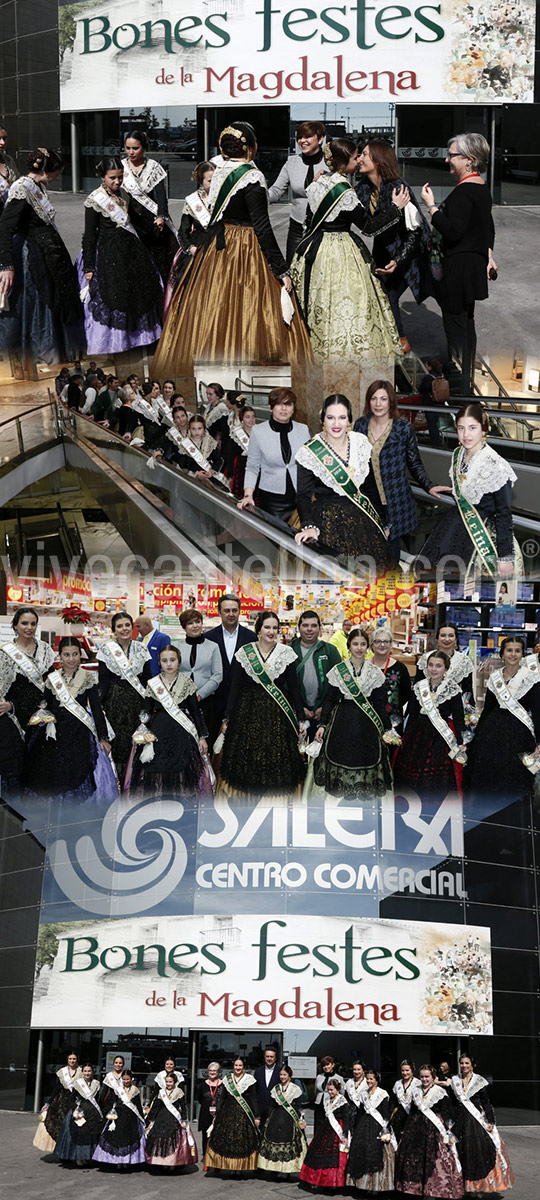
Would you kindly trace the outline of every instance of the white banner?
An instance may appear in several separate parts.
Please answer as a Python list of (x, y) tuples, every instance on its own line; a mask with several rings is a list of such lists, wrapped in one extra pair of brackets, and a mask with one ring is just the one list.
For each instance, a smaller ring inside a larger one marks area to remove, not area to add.
[(67, 112), (89, 109), (88, 83), (99, 72), (99, 109), (172, 105), (237, 105), (311, 103), (320, 107), (328, 102), (487, 103), (533, 102), (535, 31), (535, 1), (527, 0), (513, 7), (500, 0), (443, 0), (439, 3), (390, 4), (385, 0), (358, 0), (356, 4), (331, 5), (325, 0), (310, 0), (309, 7), (297, 6), (290, 0), (208, 0), (204, 5), (194, 0), (94, 0), (60, 7), (60, 58), (61, 109)]
[[(46, 940), (48, 955), (35, 983), (32, 1025), (35, 1029), (74, 1025), (88, 1028), (122, 1024), (125, 1028), (180, 1025), (194, 1029), (233, 1028), (333, 1029), (409, 1033), (492, 1034), (491, 956), (488, 929), (468, 926), (382, 920), (308, 916), (203, 916), (165, 917), (41, 927), (40, 938)], [(51, 961), (51, 938), (56, 934), (58, 950)], [(38, 963), (44, 961), (38, 947)]]

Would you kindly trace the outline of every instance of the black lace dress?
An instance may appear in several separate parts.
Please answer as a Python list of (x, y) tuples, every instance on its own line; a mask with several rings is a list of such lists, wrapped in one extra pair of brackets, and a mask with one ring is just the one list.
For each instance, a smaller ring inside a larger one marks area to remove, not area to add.
[[(148, 796), (165, 794), (180, 795), (193, 795), (201, 790), (204, 767), (197, 740), (175, 720), (149, 691), (141, 706), (149, 716), (148, 728), (158, 739), (152, 744), (154, 752), (153, 757), (147, 761), (141, 761), (142, 748), (138, 747), (135, 753), (129, 791), (133, 794), (140, 793)], [(207, 731), (193, 682), (182, 675), (178, 675), (171, 691), (171, 698), (195, 726), (199, 737), (207, 737)]]
[[(44, 700), (44, 692), (19, 670), (8, 655), (0, 651), (0, 696), (12, 704), (17, 723), (7, 713), (0, 717), (0, 775), (2, 782), (2, 794), (5, 800), (19, 793), (24, 764), (25, 744), (28, 740), (28, 722), (30, 718)], [(48, 644), (40, 641), (37, 645), (33, 659), (41, 677), (52, 667), (54, 660), (54, 652)]]
[[(144, 697), (123, 677), (112, 670), (106, 659), (101, 657), (101, 649), (98, 653), (99, 669), (99, 692), (103, 709), (115, 733), (113, 744), (113, 756), (116, 764), (118, 775), (121, 780), (132, 749), (132, 736), (140, 721), (140, 713), (144, 708)], [(141, 685), (144, 689), (151, 675), (151, 664), (150, 655), (140, 644), (131, 642), (129, 649), (130, 664)]]
[[(413, 1104), (397, 1151), (395, 1170), (395, 1187), (397, 1191), (420, 1197), (438, 1198), (442, 1200), (459, 1200), (463, 1195), (463, 1177), (455, 1149), (444, 1142), (442, 1133), (417, 1105)], [(431, 1107), (447, 1131), (454, 1118), (454, 1111), (447, 1096), (443, 1093), (442, 1088), (438, 1088)]]
[(404, 1090), (403, 1103), (397, 1090), (398, 1086), (402, 1081), (398, 1080), (394, 1086), (390, 1117), (391, 1126), (397, 1141), (400, 1142), (409, 1114), (412, 1101), (412, 1091), (421, 1087), (420, 1080), (414, 1076), (409, 1085), (403, 1085)]
[(340, 1096), (336, 1105), (334, 1101), (333, 1116), (341, 1130), (341, 1138), (331, 1124), (325, 1108), (323, 1117), (308, 1148), (300, 1174), (300, 1182), (309, 1184), (316, 1189), (327, 1189), (340, 1190), (344, 1188), (347, 1168), (346, 1144), (349, 1130), (350, 1115), (349, 1106), (345, 1098)]
[[(130, 193), (130, 217), (140, 239), (156, 266), (164, 286), (165, 286), (174, 257), (178, 249), (178, 242), (170, 226), (165, 222), (161, 230), (156, 226), (154, 214), (141, 203)], [(148, 169), (155, 165), (160, 173), (158, 164), (151, 160), (146, 160), (143, 168), (142, 177), (138, 176), (136, 171), (132, 172), (126, 160), (124, 160), (125, 179), (131, 172), (139, 183), (145, 193), (157, 206), (157, 217), (163, 217), (166, 222), (169, 216), (167, 193), (164, 174), (153, 186), (147, 186), (145, 179), (148, 175)]]
[[(514, 1178), (504, 1143), (498, 1134), (498, 1147), (489, 1133), (459, 1100), (459, 1093), (453, 1080), (454, 1091), (458, 1097), (458, 1102), (455, 1108), (455, 1129), (465, 1184), (465, 1191), (479, 1193), (502, 1192), (513, 1186)], [(473, 1075), (465, 1095), (487, 1124), (496, 1126), (495, 1114), (490, 1100), (487, 1081), (481, 1076)], [(461, 1081), (456, 1081), (460, 1091)]]
[(181, 1089), (175, 1087), (168, 1098), (178, 1113), (180, 1121), (174, 1116), (159, 1095), (154, 1098), (147, 1116), (146, 1151), (146, 1161), (148, 1165), (169, 1169), (190, 1165), (197, 1162), (197, 1152), (194, 1138), (189, 1139), (187, 1128), (182, 1128), (182, 1122), (186, 1122), (187, 1118), (185, 1098)]
[(465, 792), (470, 797), (491, 797), (503, 800), (509, 803), (532, 795), (534, 787), (534, 777), (520, 759), (522, 754), (532, 752), (540, 740), (540, 683), (535, 683), (519, 698), (519, 704), (528, 712), (534, 727), (534, 736), (521, 720), (499, 704), (489, 685), (486, 691), (484, 706), (468, 755), (468, 764), (464, 779)]
[[(275, 1096), (275, 1088), (271, 1094), (269, 1114), (263, 1130), (259, 1152), (258, 1169), (264, 1171), (267, 1178), (275, 1180), (281, 1176), (286, 1178), (297, 1177), (301, 1169), (307, 1150), (307, 1142), (304, 1132)], [(291, 1082), (285, 1089), (286, 1098), (300, 1119), (301, 1111), (301, 1089)]]
[(93, 1160), (106, 1166), (131, 1167), (145, 1163), (145, 1128), (139, 1091), (135, 1086), (130, 1087), (126, 1095), (136, 1110), (135, 1112), (116, 1095), (113, 1089), (105, 1081), (97, 1097), (105, 1122), (97, 1145), (94, 1151)]
[(403, 731), (404, 711), (410, 700), (412, 685), (409, 672), (403, 662), (397, 660), (388, 666), (385, 672), (385, 681), (386, 703), (385, 708), (393, 727), (401, 735)]
[[(70, 1096), (71, 1106), (64, 1119), (55, 1150), (56, 1157), (63, 1161), (78, 1163), (88, 1163), (92, 1158), (104, 1124), (104, 1120), (101, 1110), (97, 1104), (97, 1094), (100, 1090), (97, 1081), (92, 1081), (95, 1103), (90, 1100), (75, 1090), (71, 1091)], [(85, 1123), (79, 1123), (80, 1118), (77, 1114), (82, 1114)]]
[[(55, 738), (47, 738), (47, 725), (30, 726), (22, 781), (26, 791), (31, 794), (60, 801), (75, 800), (82, 802), (95, 793), (97, 781), (95, 773), (98, 762), (99, 750), (98, 742), (107, 739), (107, 727), (99, 697), (98, 685), (87, 677), (84, 682), (88, 685), (74, 697), (82, 707), (87, 709), (93, 718), (98, 741), (84, 723), (67, 711), (50, 689), (45, 689), (47, 708), (55, 718)], [(100, 773), (100, 783), (105, 781)]]
[[(375, 799), (384, 795), (392, 786), (392, 775), (387, 747), (373, 722), (352, 699), (347, 698), (339, 688), (328, 682), (320, 720), (326, 727), (321, 753), (314, 761), (313, 773), (316, 785), (337, 796), (358, 796)], [(365, 687), (368, 701), (379, 717), (385, 731), (391, 728), (384, 684), (368, 686), (365, 675), (379, 670), (366, 662), (356, 682), (362, 691)]]
[[(268, 794), (282, 794), (289, 795), (299, 788), (304, 778), (304, 766), (298, 748), (298, 735), (287, 716), (261, 685), (248, 675), (237, 660), (233, 667), (231, 685), (225, 716), (229, 723), (225, 737), (221, 769), (221, 779), (235, 794), (253, 797)], [(300, 722), (305, 719), (296, 670), (296, 655), (291, 651), (295, 662), (290, 661), (275, 679), (275, 683), (286, 696)], [(271, 654), (285, 648), (279, 645)]]
[[(57, 1073), (53, 1090), (50, 1097), (44, 1123), (46, 1131), (53, 1140), (57, 1143), (66, 1114), (71, 1111), (72, 1091), (63, 1081), (63, 1072), (66, 1068)], [(71, 1080), (81, 1077), (82, 1073), (78, 1066), (75, 1073), (69, 1075)]]
[[(394, 1187), (394, 1169), (395, 1153), (390, 1141), (382, 1142), (381, 1137), (385, 1132), (382, 1125), (361, 1104), (352, 1135), (348, 1160), (347, 1173), (352, 1185), (360, 1190), (378, 1192), (392, 1192)], [(386, 1123), (389, 1116), (389, 1101), (388, 1094), (379, 1088), (370, 1102)]]
[[(393, 765), (395, 789), (408, 788), (413, 790), (423, 799), (430, 800), (443, 799), (451, 792), (461, 788), (463, 768), (449, 757), (449, 746), (422, 710), (414, 686), (409, 704), (407, 726)], [(438, 711), (455, 735), (458, 744), (462, 745), (465, 728), (465, 722), (462, 693), (457, 683), (449, 689), (454, 693), (437, 705)]]
[(229, 1090), (225, 1079), (217, 1094), (214, 1124), (208, 1139), (203, 1170), (216, 1172), (226, 1177), (232, 1174), (254, 1174), (257, 1168), (259, 1137), (258, 1127), (255, 1123), (258, 1113), (255, 1079), (251, 1076), (242, 1076), (239, 1085), (242, 1090), (242, 1097), (253, 1115), (253, 1120), (249, 1117)]

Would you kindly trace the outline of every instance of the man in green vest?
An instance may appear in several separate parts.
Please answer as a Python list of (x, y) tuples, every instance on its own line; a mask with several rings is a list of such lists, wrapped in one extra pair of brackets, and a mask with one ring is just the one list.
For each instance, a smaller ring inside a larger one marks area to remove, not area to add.
[(306, 610), (298, 619), (298, 635), (292, 640), (291, 645), (298, 658), (297, 668), (297, 676), (303, 703), (305, 716), (309, 722), (308, 740), (312, 740), (320, 720), (321, 710), (326, 691), (326, 677), (330, 669), (341, 661), (339, 650), (328, 642), (322, 640), (320, 636), (321, 628), (319, 615), (313, 610)]

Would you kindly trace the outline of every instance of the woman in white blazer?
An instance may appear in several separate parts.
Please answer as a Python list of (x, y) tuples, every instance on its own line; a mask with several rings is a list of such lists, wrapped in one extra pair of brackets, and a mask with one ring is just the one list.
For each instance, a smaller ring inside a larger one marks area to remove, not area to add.
[(297, 470), (295, 459), (296, 452), (310, 437), (308, 426), (293, 420), (296, 403), (296, 395), (290, 388), (280, 387), (272, 390), (269, 395), (269, 405), (272, 411), (269, 421), (256, 425), (251, 432), (245, 475), (244, 496), (237, 506), (241, 509), (254, 506), (253, 492), (257, 486), (257, 504), (263, 511), (285, 522), (289, 520), (296, 506)]

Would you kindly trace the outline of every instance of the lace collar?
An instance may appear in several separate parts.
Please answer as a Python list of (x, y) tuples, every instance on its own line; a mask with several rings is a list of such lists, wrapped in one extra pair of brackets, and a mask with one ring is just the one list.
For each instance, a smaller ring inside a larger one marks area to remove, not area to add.
[(436, 1084), (434, 1084), (424, 1093), (421, 1086), (413, 1092), (413, 1099), (420, 1109), (430, 1109), (446, 1097), (446, 1091)]
[(198, 447), (189, 434), (186, 435), (187, 440), (206, 458), (216, 449), (217, 443), (213, 436), (207, 432), (205, 432), (199, 446)]
[(138, 188), (146, 194), (152, 191), (157, 184), (166, 178), (166, 172), (159, 162), (150, 158), (145, 160), (143, 167), (140, 171), (135, 171), (129, 159), (122, 159), (122, 163), (124, 170), (124, 187), (129, 191), (134, 191)]
[(405, 1085), (403, 1079), (398, 1079), (393, 1087), (393, 1091), (400, 1102), (405, 1101), (412, 1098), (412, 1093), (417, 1089), (421, 1088), (421, 1080), (414, 1075), (409, 1084)]
[[(361, 670), (360, 675), (355, 677), (355, 681), (365, 696), (369, 697), (373, 690), (385, 684), (385, 677), (383, 671), (379, 668), (375, 666), (371, 660), (365, 660)], [(351, 700), (351, 695), (336, 665), (327, 673), (327, 681), (336, 687), (346, 699)], [(346, 662), (352, 672), (352, 662), (350, 658)]]
[(229, 417), (230, 411), (224, 401), (219, 401), (218, 404), (213, 407), (209, 407), (206, 413), (205, 418), (207, 429), (218, 420), (222, 419), (224, 417)]
[[(264, 663), (264, 667), (268, 676), (274, 681), (283, 673), (288, 665), (297, 662), (297, 656), (292, 648), (282, 643), (278, 643), (273, 649)], [(244, 654), (244, 646), (235, 652), (235, 658), (240, 664), (248, 676), (256, 682), (261, 682)], [(257, 642), (251, 644), (256, 650), (261, 658)]]
[(388, 1099), (388, 1092), (383, 1089), (379, 1086), (378, 1086), (370, 1096), (367, 1091), (363, 1097), (364, 1102), (369, 1106), (377, 1109), (385, 1099)]
[(32, 208), (40, 220), (47, 224), (54, 225), (56, 213), (52, 205), (47, 192), (43, 186), (36, 183), (29, 175), (20, 177), (13, 182), (9, 190), (7, 203), (19, 199), (26, 201)]
[(167, 1092), (164, 1085), (160, 1087), (159, 1096), (160, 1099), (164, 1100), (164, 1096), (171, 1104), (175, 1104), (182, 1100), (184, 1096), (183, 1090), (176, 1086), (169, 1092)]
[[(347, 465), (348, 470), (358, 489), (368, 476), (372, 449), (368, 439), (364, 434), (352, 431), (349, 435), (349, 457)], [(307, 442), (299, 448), (295, 456), (296, 462), (307, 469), (326, 486), (338, 494), (343, 495), (342, 490), (322, 462), (309, 450), (310, 442)]]
[[(140, 675), (145, 665), (151, 658), (150, 653), (142, 643), (132, 640), (129, 645), (127, 655), (130, 666), (135, 674)], [(97, 659), (105, 664), (110, 672), (122, 678), (125, 678), (122, 671), (108, 650), (108, 643), (106, 643), (98, 650)], [(114, 637), (111, 641), (115, 641)]]
[[(61, 668), (58, 673), (62, 676), (62, 680), (65, 686), (68, 690), (72, 698), (76, 698), (83, 693), (87, 691), (95, 685), (98, 679), (89, 672), (85, 670), (80, 666), (69, 681), (66, 677)], [(52, 691), (53, 689), (49, 679), (47, 679), (45, 686)]]
[(210, 214), (208, 204), (208, 195), (202, 188), (185, 197), (183, 213), (188, 213), (203, 226), (205, 227), (209, 224)]
[[(240, 160), (226, 160), (223, 164), (216, 167), (212, 177), (208, 199), (208, 206), (212, 211), (221, 187), (231, 173), (247, 161), (242, 159)], [(233, 186), (221, 211), (221, 216), (234, 196), (239, 191), (256, 183), (260, 184), (266, 192), (266, 181), (264, 176), (258, 168), (253, 168), (249, 172), (245, 172)]]
[[(284, 1088), (280, 1084), (283, 1095), (289, 1103), (302, 1096), (302, 1089), (291, 1081)], [(275, 1101), (277, 1098), (276, 1087), (274, 1086), (271, 1090), (270, 1094)]]
[[(37, 647), (35, 655), (27, 656), (35, 665), (41, 676), (50, 669), (54, 662), (55, 658), (55, 653), (49, 644), (41, 640), (37, 640)], [(0, 692), (3, 694), (11, 685), (16, 677), (20, 672), (16, 662), (6, 653), (0, 651)]]
[(326, 1114), (328, 1111), (333, 1112), (344, 1105), (347, 1106), (347, 1099), (341, 1094), (339, 1094), (331, 1100), (326, 1090), (323, 1095), (323, 1105)]
[(453, 1076), (451, 1081), (454, 1093), (460, 1098), (462, 1095), (464, 1099), (470, 1099), (481, 1090), (489, 1086), (487, 1080), (479, 1074), (474, 1071), (472, 1075), (466, 1090), (463, 1086), (463, 1082), (460, 1076)]
[(357, 1106), (359, 1106), (361, 1102), (363, 1092), (367, 1090), (367, 1083), (365, 1077), (360, 1081), (356, 1081), (352, 1078), (346, 1081), (344, 1091), (351, 1101)]
[[(430, 690), (430, 696), (436, 707), (440, 707), (442, 704), (456, 696), (461, 695), (461, 689), (456, 680), (450, 677), (450, 673), (447, 673), (437, 688), (433, 691)], [(423, 680), (413, 684), (413, 691), (421, 704), (420, 685), (427, 681)]]
[(231, 1082), (235, 1084), (236, 1088), (242, 1095), (249, 1087), (256, 1085), (256, 1081), (253, 1075), (246, 1072), (238, 1079), (231, 1073), (224, 1077), (223, 1081), (223, 1085), (229, 1094), (234, 1095), (231, 1085)]
[[(497, 492), (508, 482), (515, 483), (517, 477), (511, 466), (489, 445), (485, 444), (473, 457), (468, 466), (461, 488), (464, 496), (473, 504), (478, 504), (485, 494)], [(462, 467), (465, 453), (462, 449), (458, 462), (458, 472)]]
[[(517, 672), (506, 685), (514, 699), (519, 700), (526, 696), (533, 686), (540, 683), (540, 674), (537, 655), (530, 654), (522, 662)], [(492, 672), (488, 680), (487, 687), (499, 700), (498, 691), (493, 680), (502, 673), (502, 669)]]
[[(196, 694), (197, 689), (193, 681), (188, 675), (179, 670), (172, 687), (168, 687), (161, 673), (156, 677), (163, 685), (173, 701), (179, 706), (188, 697)], [(155, 694), (147, 684), (146, 693), (147, 696), (155, 699)]]
[[(311, 183), (306, 190), (310, 210), (314, 214), (320, 204), (335, 184), (346, 182), (346, 177), (337, 172), (330, 175), (326, 174)], [(334, 221), (344, 211), (352, 211), (360, 205), (352, 185), (343, 193), (331, 211), (325, 218), (325, 223)]]
[[(467, 654), (457, 650), (450, 656), (450, 667), (447, 675), (459, 683), (473, 673), (473, 665)], [(427, 675), (427, 662), (434, 650), (423, 653), (418, 661), (418, 669), (422, 671), (425, 676)]]

